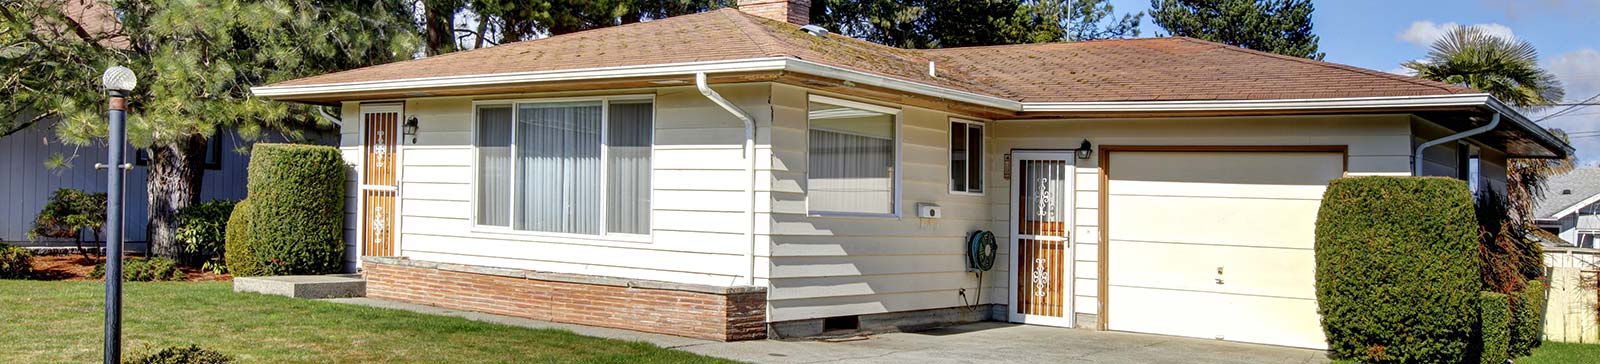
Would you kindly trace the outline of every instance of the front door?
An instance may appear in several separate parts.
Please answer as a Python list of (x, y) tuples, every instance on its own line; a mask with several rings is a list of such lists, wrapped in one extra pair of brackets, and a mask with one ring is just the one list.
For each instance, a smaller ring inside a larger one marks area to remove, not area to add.
[(395, 256), (396, 240), (395, 228), (398, 218), (395, 214), (397, 201), (399, 160), (398, 155), (399, 126), (401, 107), (397, 105), (371, 106), (363, 104), (362, 115), (363, 155), (360, 179), (361, 215), (361, 256)]
[(1010, 320), (1014, 322), (1072, 327), (1072, 283), (1073, 261), (1071, 233), (1073, 222), (1074, 155), (1070, 152), (1014, 152), (1011, 169), (1014, 175), (1012, 179), (1010, 252)]

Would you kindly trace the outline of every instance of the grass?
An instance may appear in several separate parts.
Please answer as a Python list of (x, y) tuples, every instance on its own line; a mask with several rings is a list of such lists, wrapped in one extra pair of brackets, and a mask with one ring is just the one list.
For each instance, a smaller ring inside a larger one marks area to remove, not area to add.
[[(1600, 364), (1600, 344), (1577, 344), (1548, 341), (1544, 341), (1539, 347), (1534, 349), (1532, 355), (1515, 359), (1515, 364)], [(1337, 364), (1357, 364), (1360, 362), (1353, 360), (1339, 360), (1332, 363)]]
[(1546, 341), (1533, 351), (1533, 355), (1515, 360), (1516, 364), (1567, 364), (1600, 363), (1600, 344), (1576, 344)]
[[(727, 361), (657, 347), (649, 344), (587, 337), (560, 330), (537, 330), (384, 309), (253, 294), (233, 293), (228, 282), (154, 282), (125, 284), (123, 337), (125, 357), (154, 352), (165, 347), (195, 344), (234, 356), (239, 363), (712, 363)], [(85, 363), (101, 361), (104, 286), (98, 282), (59, 282), (0, 280), (0, 363)]]

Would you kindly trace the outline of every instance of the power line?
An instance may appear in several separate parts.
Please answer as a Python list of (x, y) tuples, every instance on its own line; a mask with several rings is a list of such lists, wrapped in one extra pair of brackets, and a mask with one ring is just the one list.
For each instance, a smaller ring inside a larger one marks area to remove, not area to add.
[[(1537, 123), (1562, 115), (1589, 105), (1593, 105), (1593, 101), (1600, 98), (1600, 93), (1598, 93), (1578, 103), (1565, 105), (1569, 107), (1545, 116), (1533, 122)], [(1556, 104), (1559, 106), (1563, 104)]]

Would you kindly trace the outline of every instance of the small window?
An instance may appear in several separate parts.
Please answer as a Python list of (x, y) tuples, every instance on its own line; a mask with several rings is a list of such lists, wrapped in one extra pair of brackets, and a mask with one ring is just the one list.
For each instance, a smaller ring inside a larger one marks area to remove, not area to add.
[(808, 208), (811, 213), (858, 215), (894, 215), (896, 211), (897, 121), (898, 110), (854, 102), (812, 95), (808, 111), (809, 128), (808, 167)]
[(1476, 147), (1470, 144), (1462, 142), (1457, 144), (1457, 177), (1462, 180), (1468, 182), (1469, 190), (1475, 194), (1479, 191), (1481, 185), (1480, 162), (1480, 156)]
[(973, 193), (982, 193), (983, 178), (984, 125), (977, 122), (955, 119), (951, 119), (950, 126), (950, 184), (952, 192)]
[(1578, 235), (1577, 241), (1572, 242), (1577, 248), (1600, 248), (1600, 232), (1594, 231), (1587, 231), (1585, 232), (1579, 232)]

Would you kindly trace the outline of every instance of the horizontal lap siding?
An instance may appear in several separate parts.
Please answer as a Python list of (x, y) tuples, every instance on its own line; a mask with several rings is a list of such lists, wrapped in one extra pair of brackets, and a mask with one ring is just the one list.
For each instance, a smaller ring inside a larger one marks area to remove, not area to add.
[[(760, 220), (768, 223), (758, 229), (764, 256), (771, 258), (757, 276), (769, 280), (769, 320), (780, 321), (954, 307), (962, 305), (963, 290), (969, 303), (978, 303), (979, 281), (965, 270), (965, 238), (970, 232), (990, 226), (988, 197), (948, 193), (948, 114), (925, 109), (905, 108), (901, 116), (900, 138), (901, 218), (808, 217), (806, 205), (807, 131), (807, 90), (787, 85), (773, 85), (773, 126), (769, 131), (773, 150), (762, 158), (762, 172), (758, 178)], [(919, 202), (940, 204), (946, 216), (939, 219), (916, 219), (914, 206)], [(982, 288), (983, 303), (1004, 302), (1004, 292), (990, 286)]]
[[(1004, 154), (1013, 149), (1074, 149), (1084, 139), (1090, 140), (1096, 149), (1108, 145), (1348, 145), (1348, 175), (1409, 175), (1410, 135), (1408, 116), (1396, 115), (1330, 117), (1309, 116), (1245, 118), (1038, 121), (1006, 121), (993, 128), (988, 168), (991, 210), (995, 220), (992, 225), (1002, 249), (996, 268), (997, 290), (1005, 291), (1009, 254), (1006, 242), (1009, 237), (1010, 182), (1000, 178), (1003, 172), (1000, 162)], [(1099, 312), (1098, 294), (1100, 234), (1099, 207), (1100, 176), (1098, 152), (1090, 158), (1077, 160), (1075, 249), (1074, 310), (1079, 313), (1095, 314)]]
[[(750, 177), (745, 172), (743, 123), (707, 100), (691, 87), (657, 89), (652, 188), (652, 237), (644, 241), (599, 236), (555, 235), (477, 227), (472, 223), (475, 199), (472, 139), (473, 109), (471, 98), (416, 99), (407, 101), (406, 115), (417, 117), (421, 128), (415, 144), (406, 139), (401, 184), (400, 255), (430, 261), (715, 285), (737, 285), (750, 269), (748, 223), (743, 223), (750, 198), (744, 191)], [(718, 86), (719, 92), (754, 115), (764, 115), (767, 88), (757, 85)]]

